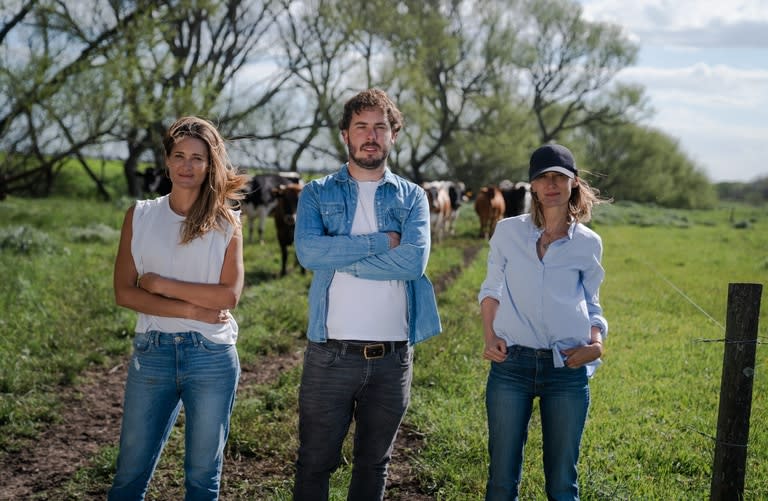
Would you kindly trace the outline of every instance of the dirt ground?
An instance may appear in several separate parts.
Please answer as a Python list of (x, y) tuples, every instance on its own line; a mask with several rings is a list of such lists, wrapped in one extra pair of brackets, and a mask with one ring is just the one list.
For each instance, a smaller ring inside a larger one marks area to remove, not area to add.
[[(0, 476), (4, 484), (0, 489), (0, 500), (56, 499), (56, 491), (81, 467), (87, 466), (89, 459), (102, 447), (118, 444), (122, 408), (123, 387), (126, 375), (126, 365), (122, 364), (108, 370), (93, 370), (84, 375), (85, 383), (75, 388), (62, 388), (61, 397), (63, 411), (60, 422), (50, 427), (19, 453), (6, 455), (0, 468)], [(419, 500), (433, 499), (420, 493), (408, 461), (409, 454), (418, 449), (421, 439), (417, 431), (405, 427), (401, 430), (390, 470), (389, 485), (401, 493), (398, 499)], [(272, 464), (268, 461), (242, 459), (236, 460), (228, 459), (225, 468), (230, 481), (239, 477), (252, 479), (290, 475), (292, 465)], [(274, 378), (282, 371), (290, 369), (300, 362), (301, 354), (297, 352), (267, 359), (260, 363), (258, 372), (244, 369), (240, 385), (261, 384)], [(94, 500), (104, 497), (95, 494)]]
[[(83, 383), (75, 387), (64, 387), (60, 389), (62, 415), (59, 423), (51, 426), (17, 453), (3, 454), (0, 466), (0, 500), (56, 500), (56, 494), (78, 469), (87, 465), (91, 458), (101, 447), (118, 444), (122, 407), (123, 388), (127, 369), (123, 362), (115, 367), (94, 369), (82, 375)], [(425, 501), (435, 499), (423, 492), (416, 478), (413, 459), (422, 447), (423, 438), (419, 431), (403, 425), (398, 437), (389, 472), (387, 500)], [(238, 478), (249, 479), (276, 477), (290, 478), (294, 466), (240, 458), (235, 460), (227, 459), (225, 466), (226, 476), (235, 483)], [(258, 370), (243, 367), (240, 385), (260, 384), (277, 378), (281, 372), (295, 367), (301, 360), (301, 351), (260, 360)], [(436, 293), (443, 291), (462, 270), (458, 268), (434, 281)], [(469, 264), (480, 248), (465, 249), (464, 262)], [(94, 494), (93, 499), (104, 499), (104, 493)], [(222, 488), (222, 499), (225, 499), (225, 479)]]

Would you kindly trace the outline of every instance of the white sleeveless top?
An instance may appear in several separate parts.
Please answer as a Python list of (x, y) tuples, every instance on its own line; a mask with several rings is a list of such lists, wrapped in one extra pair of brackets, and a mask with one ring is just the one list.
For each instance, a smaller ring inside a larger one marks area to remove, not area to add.
[[(184, 218), (172, 211), (169, 205), (169, 195), (152, 200), (144, 200), (136, 202), (133, 217), (131, 249), (136, 269), (140, 275), (149, 272), (153, 272), (165, 277), (191, 282), (204, 283), (219, 283), (226, 249), (234, 232), (232, 225), (226, 224), (226, 232), (212, 230), (184, 245), (180, 244), (181, 229)], [(183, 318), (155, 316), (139, 313), (136, 326), (136, 332), (155, 330), (169, 333), (195, 331), (201, 334), (212, 342), (223, 344), (235, 344), (239, 327), (231, 315), (228, 323), (212, 324)]]

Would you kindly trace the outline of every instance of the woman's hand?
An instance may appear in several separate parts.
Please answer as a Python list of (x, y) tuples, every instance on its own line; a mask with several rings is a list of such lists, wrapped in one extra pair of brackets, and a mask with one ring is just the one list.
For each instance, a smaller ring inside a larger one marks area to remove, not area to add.
[(148, 292), (155, 294), (163, 295), (160, 291), (161, 281), (165, 279), (157, 274), (152, 272), (148, 272), (143, 274), (138, 277), (137, 282), (137, 287), (141, 288)]
[(221, 310), (211, 309), (193, 305), (191, 305), (192, 309), (190, 317), (191, 319), (212, 324), (222, 324), (228, 322), (231, 316), (228, 310)]
[(485, 336), (485, 348), (483, 354), (483, 358), (495, 362), (502, 362), (506, 359), (507, 353), (507, 348), (506, 341), (494, 334)]
[(604, 349), (601, 342), (594, 342), (591, 344), (572, 348), (562, 351), (562, 353), (566, 358), (565, 365), (570, 368), (578, 368), (602, 357), (604, 353)]

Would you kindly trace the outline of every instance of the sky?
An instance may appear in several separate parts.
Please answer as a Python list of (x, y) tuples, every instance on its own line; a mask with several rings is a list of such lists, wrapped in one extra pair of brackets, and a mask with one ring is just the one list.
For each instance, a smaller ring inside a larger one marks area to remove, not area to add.
[(617, 76), (618, 80), (642, 85), (655, 113), (647, 123), (679, 141), (682, 151), (714, 182), (732, 181), (745, 182), (768, 175), (768, 0), (584, 0), (580, 0), (585, 20), (607, 22), (621, 26), (629, 39), (639, 46), (637, 65), (622, 70)]

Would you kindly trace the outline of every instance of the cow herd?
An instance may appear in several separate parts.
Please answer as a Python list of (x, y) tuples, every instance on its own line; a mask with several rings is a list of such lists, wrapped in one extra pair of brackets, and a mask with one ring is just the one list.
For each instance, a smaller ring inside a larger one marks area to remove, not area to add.
[[(496, 224), (500, 219), (519, 215), (529, 211), (531, 201), (530, 184), (522, 181), (515, 183), (506, 179), (497, 185), (482, 186), (474, 196), (474, 207), (480, 222), (479, 237), (487, 239), (492, 235)], [(422, 186), (426, 192), (430, 207), (431, 227), (434, 241), (440, 242), (446, 234), (454, 234), (454, 227), (461, 205), (469, 201), (472, 197), (472, 193), (466, 189), (464, 183), (445, 180), (424, 182)]]
[[(462, 206), (474, 198), (474, 208), (480, 221), (479, 238), (491, 238), (497, 222), (503, 218), (515, 216), (529, 211), (531, 202), (530, 184), (526, 182), (501, 181), (498, 185), (483, 186), (474, 194), (460, 181), (436, 180), (422, 183), (429, 203), (432, 237), (434, 242), (439, 243), (448, 235), (455, 234), (455, 224)], [(298, 199), (304, 183), (297, 172), (280, 172), (278, 173), (253, 175), (249, 181), (246, 195), (242, 203), (242, 212), (245, 216), (248, 228), (247, 242), (253, 242), (254, 225), (258, 219), (257, 229), (259, 243), (264, 243), (263, 237), (267, 218), (271, 215), (275, 222), (277, 238), (281, 252), (281, 277), (287, 273), (288, 248), (293, 244)], [(142, 174), (145, 192), (163, 195), (170, 192), (170, 181), (162, 174), (149, 169)]]

